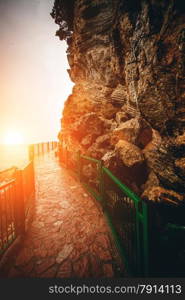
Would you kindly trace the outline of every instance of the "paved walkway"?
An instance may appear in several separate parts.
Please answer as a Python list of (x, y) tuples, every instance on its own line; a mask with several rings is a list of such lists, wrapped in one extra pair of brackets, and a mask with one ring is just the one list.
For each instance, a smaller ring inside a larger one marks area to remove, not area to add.
[(69, 173), (66, 169), (62, 168), (52, 154), (48, 156), (37, 159), (35, 168), (36, 170), (36, 198), (35, 202), (32, 222), (29, 227), (21, 249), (19, 252), (14, 265), (9, 273), (9, 277), (93, 277), (97, 278), (104, 277), (112, 277), (116, 276), (117, 263), (114, 254), (108, 228), (105, 221), (100, 206), (87, 193), (82, 187)]

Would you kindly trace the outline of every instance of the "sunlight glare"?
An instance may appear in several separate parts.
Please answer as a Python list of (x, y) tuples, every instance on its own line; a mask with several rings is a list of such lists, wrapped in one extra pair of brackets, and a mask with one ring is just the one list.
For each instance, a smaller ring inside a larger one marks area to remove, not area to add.
[(10, 131), (12, 132), (8, 132), (5, 137), (4, 142), (7, 145), (23, 144), (24, 141), (23, 136), (20, 132), (16, 131)]

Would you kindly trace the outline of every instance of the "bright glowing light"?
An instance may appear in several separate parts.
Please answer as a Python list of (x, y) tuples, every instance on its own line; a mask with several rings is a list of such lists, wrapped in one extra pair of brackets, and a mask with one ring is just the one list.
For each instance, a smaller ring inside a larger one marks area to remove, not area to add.
[(10, 131), (12, 132), (8, 132), (5, 137), (4, 142), (4, 143), (8, 145), (23, 144), (24, 140), (23, 136), (20, 132), (14, 131)]

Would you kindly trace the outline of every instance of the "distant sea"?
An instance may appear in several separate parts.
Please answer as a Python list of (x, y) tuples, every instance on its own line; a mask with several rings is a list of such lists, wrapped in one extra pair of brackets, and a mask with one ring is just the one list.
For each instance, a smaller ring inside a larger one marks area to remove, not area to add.
[(0, 171), (9, 168), (13, 166), (16, 166), (20, 168), (24, 166), (28, 161), (28, 146), (26, 145), (0, 145)]

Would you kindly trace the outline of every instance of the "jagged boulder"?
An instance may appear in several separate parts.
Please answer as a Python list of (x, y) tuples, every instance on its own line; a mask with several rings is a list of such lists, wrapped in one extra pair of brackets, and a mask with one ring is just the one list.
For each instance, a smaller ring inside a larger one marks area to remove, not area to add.
[(115, 150), (109, 150), (111, 151), (107, 151), (102, 158), (102, 160), (104, 164), (104, 166), (108, 168), (114, 172), (115, 172), (118, 167), (118, 162), (119, 162), (117, 154)]
[(114, 145), (120, 140), (124, 140), (136, 145), (143, 149), (152, 139), (152, 129), (150, 125), (144, 120), (140, 118), (136, 117), (137, 118), (132, 118), (122, 123), (114, 130), (113, 131), (111, 137), (111, 141), (112, 145)]
[(134, 166), (134, 165), (143, 163), (144, 161), (144, 157), (141, 150), (136, 146), (126, 141), (122, 140), (121, 140), (116, 144), (115, 148), (117, 152), (120, 159), (125, 166), (130, 167)]
[(106, 135), (99, 136), (92, 145), (88, 148), (87, 152), (87, 156), (88, 155), (97, 159), (101, 159), (107, 151), (111, 148), (110, 141), (110, 134), (104, 134)]
[(71, 130), (78, 139), (80, 140), (84, 137), (88, 135), (94, 136), (94, 138), (100, 136), (104, 131), (106, 126), (104, 120), (97, 115), (96, 113), (91, 112), (89, 113), (88, 113), (79, 118), (78, 121), (74, 122), (72, 127)]
[(133, 144), (135, 144), (137, 138), (140, 130), (141, 130), (141, 128), (139, 120), (136, 117), (125, 122), (120, 124), (112, 133), (111, 138), (111, 142), (113, 145), (117, 144), (119, 140), (123, 140)]

